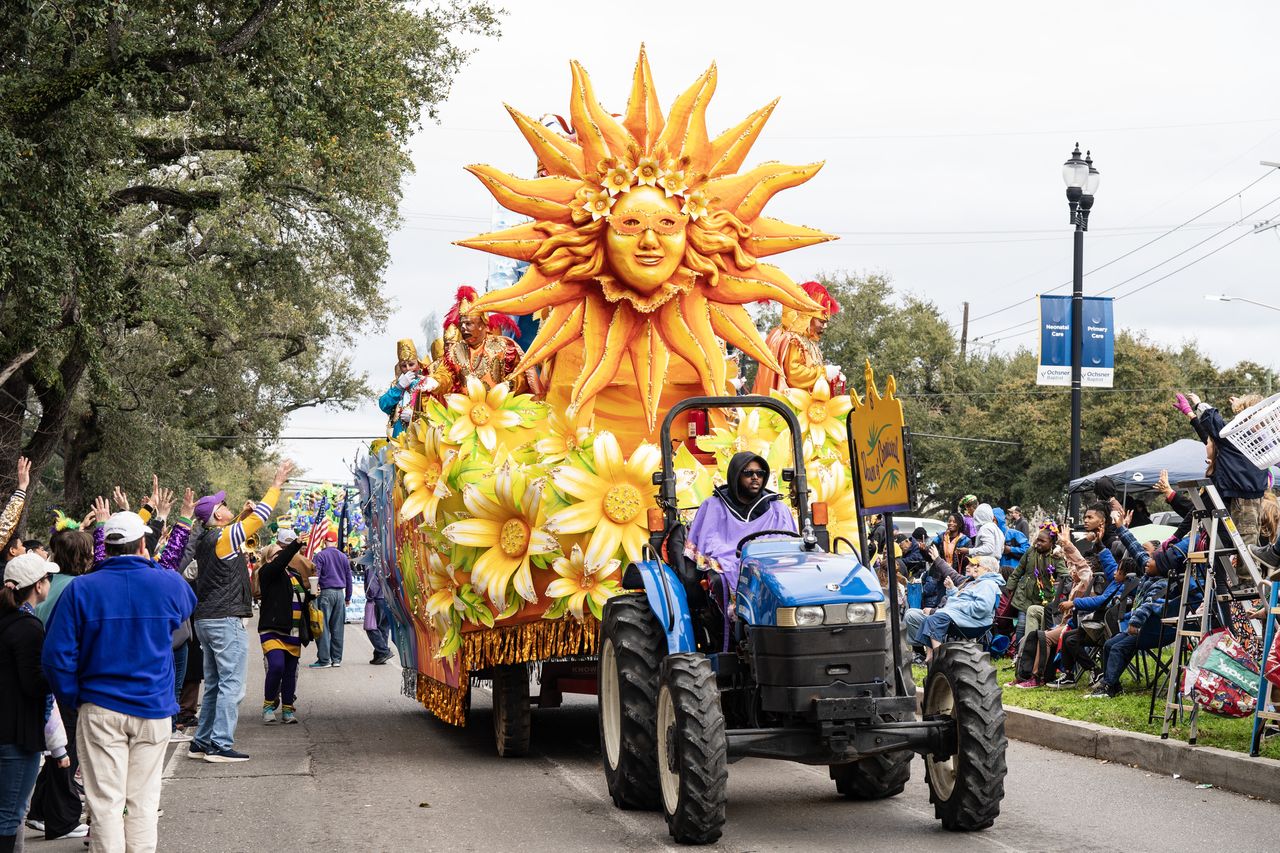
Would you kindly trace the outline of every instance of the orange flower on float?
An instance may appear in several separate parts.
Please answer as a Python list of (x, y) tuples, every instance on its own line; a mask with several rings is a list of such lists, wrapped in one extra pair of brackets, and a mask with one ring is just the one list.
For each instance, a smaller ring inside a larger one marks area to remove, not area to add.
[(598, 567), (587, 565), (583, 550), (576, 543), (568, 556), (563, 556), (553, 561), (552, 568), (560, 576), (549, 584), (546, 591), (547, 596), (558, 600), (556, 610), (567, 608), (579, 622), (583, 621), (585, 604), (597, 619), (602, 619), (602, 607), (605, 601), (620, 592), (618, 581), (613, 578), (620, 566), (620, 560), (613, 559)]
[(520, 425), (522, 419), (517, 407), (519, 400), (510, 393), (508, 385), (504, 382), (487, 389), (478, 378), (472, 376), (467, 378), (465, 393), (449, 394), (446, 399), (449, 409), (459, 416), (448, 429), (447, 440), (451, 443), (461, 445), (465, 448), (468, 440), (477, 440), (488, 451), (493, 452), (497, 445), (497, 429), (510, 429)]
[(602, 184), (605, 190), (612, 196), (624, 193), (631, 188), (634, 182), (632, 170), (626, 165), (615, 160), (604, 161), (601, 165), (607, 167), (600, 170), (604, 173)]
[(629, 560), (639, 560), (647, 535), (646, 509), (655, 504), (652, 474), (661, 466), (661, 454), (657, 446), (646, 443), (640, 445), (628, 460), (624, 460), (617, 440), (611, 432), (601, 432), (596, 436), (592, 447), (595, 472), (564, 464), (553, 471), (552, 478), (557, 488), (578, 501), (547, 519), (547, 529), (556, 534), (592, 533), (585, 555), (588, 565), (606, 564), (621, 548)]
[(596, 191), (588, 190), (579, 192), (580, 204), (580, 209), (591, 216), (593, 221), (608, 217), (615, 200), (607, 188)]
[(502, 466), (495, 476), (495, 500), (488, 499), (477, 486), (467, 486), (463, 493), (464, 504), (474, 517), (453, 523), (443, 530), (443, 535), (455, 544), (484, 549), (472, 568), (471, 583), (484, 591), (501, 612), (507, 608), (508, 590), (513, 587), (520, 597), (531, 603), (538, 601), (532, 574), (532, 560), (535, 556), (553, 553), (559, 549), (557, 542), (542, 524), (542, 481), (533, 481), (526, 486), (519, 500), (515, 496), (515, 476), (509, 466)]
[(681, 212), (688, 216), (695, 221), (707, 215), (709, 199), (706, 193), (701, 190), (693, 190), (685, 194)]
[(685, 193), (688, 188), (685, 172), (680, 163), (673, 161), (667, 161), (663, 171), (657, 182), (668, 198)]
[(657, 187), (661, 171), (659, 162), (656, 157), (643, 156), (638, 159), (634, 172), (636, 184)]

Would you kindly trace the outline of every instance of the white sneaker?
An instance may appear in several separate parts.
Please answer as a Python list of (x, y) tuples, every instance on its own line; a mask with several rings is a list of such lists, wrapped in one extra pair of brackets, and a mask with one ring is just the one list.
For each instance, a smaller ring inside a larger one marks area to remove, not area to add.
[(88, 836), (89, 832), (89, 827), (85, 824), (79, 824), (78, 826), (62, 836), (57, 836), (57, 838), (84, 838)]
[(188, 742), (193, 740), (193, 736), (182, 729), (176, 729), (172, 731), (169, 741), (172, 743)]
[(27, 819), (25, 822), (26, 827), (35, 831), (43, 833), (45, 829), (45, 825), (43, 821), (32, 819)]

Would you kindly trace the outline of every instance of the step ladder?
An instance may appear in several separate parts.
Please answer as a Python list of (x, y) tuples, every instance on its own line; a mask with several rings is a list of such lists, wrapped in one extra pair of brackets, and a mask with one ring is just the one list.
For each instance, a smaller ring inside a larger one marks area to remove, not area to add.
[[(1270, 588), (1264, 633), (1262, 670), (1264, 674), (1259, 677), (1258, 696), (1250, 744), (1250, 756), (1258, 756), (1267, 735), (1266, 728), (1268, 722), (1280, 721), (1280, 712), (1266, 709), (1276, 700), (1273, 696), (1276, 687), (1265, 677), (1266, 661), (1275, 639), (1277, 627), (1277, 616), (1280, 616), (1280, 578), (1274, 578), (1270, 583)], [(1270, 736), (1278, 736), (1273, 731)]]
[[(1197, 743), (1199, 705), (1195, 700), (1195, 687), (1188, 695), (1182, 692), (1185, 668), (1191, 653), (1202, 638), (1214, 630), (1221, 628), (1231, 631), (1230, 605), (1232, 601), (1257, 599), (1262, 583), (1262, 578), (1251, 552), (1242, 539), (1216, 488), (1210, 479), (1180, 481), (1176, 486), (1193, 505), (1188, 554), (1182, 578), (1178, 612), (1176, 617), (1162, 619), (1163, 624), (1176, 625), (1161, 737), (1167, 740), (1171, 727), (1186, 715), (1188, 726), (1188, 744)], [(1196, 630), (1188, 629), (1188, 604), (1197, 579), (1204, 594)], [(1231, 561), (1233, 556), (1246, 571), (1254, 584), (1234, 587), (1231, 581), (1237, 572)], [(1203, 532), (1208, 547), (1200, 551), (1196, 548)], [(1227, 545), (1219, 536), (1225, 530)]]

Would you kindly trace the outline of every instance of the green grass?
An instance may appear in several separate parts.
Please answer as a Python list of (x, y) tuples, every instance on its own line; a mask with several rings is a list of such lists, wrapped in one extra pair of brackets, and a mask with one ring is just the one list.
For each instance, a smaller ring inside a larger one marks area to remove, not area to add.
[[(1157, 716), (1153, 723), (1147, 724), (1151, 692), (1149, 687), (1144, 689), (1128, 672), (1121, 680), (1122, 694), (1114, 699), (1086, 699), (1087, 679), (1074, 689), (1019, 689), (1012, 686), (1014, 679), (1014, 663), (1007, 659), (999, 659), (997, 663), (998, 680), (1002, 687), (1004, 704), (1048, 713), (1067, 718), (1130, 731), (1159, 735), (1164, 724), (1160, 709), (1164, 700), (1163, 689), (1157, 699)], [(1253, 718), (1231, 719), (1203, 712), (1198, 715), (1198, 744), (1248, 753)], [(1264, 742), (1262, 753), (1266, 757), (1280, 759), (1280, 737), (1273, 737)], [(1186, 739), (1187, 727), (1185, 722), (1170, 729), (1170, 738)], [(914, 672), (917, 684), (924, 685), (925, 668), (916, 665)]]

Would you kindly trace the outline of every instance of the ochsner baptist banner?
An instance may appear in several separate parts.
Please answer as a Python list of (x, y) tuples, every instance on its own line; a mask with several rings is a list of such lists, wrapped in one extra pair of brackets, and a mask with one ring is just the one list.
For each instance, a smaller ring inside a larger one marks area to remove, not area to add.
[[(1114, 372), (1114, 331), (1112, 297), (1085, 297), (1083, 301), (1084, 331), (1082, 343), (1081, 387), (1112, 387)], [(1041, 340), (1037, 384), (1067, 386), (1071, 384), (1071, 296), (1040, 296)]]

